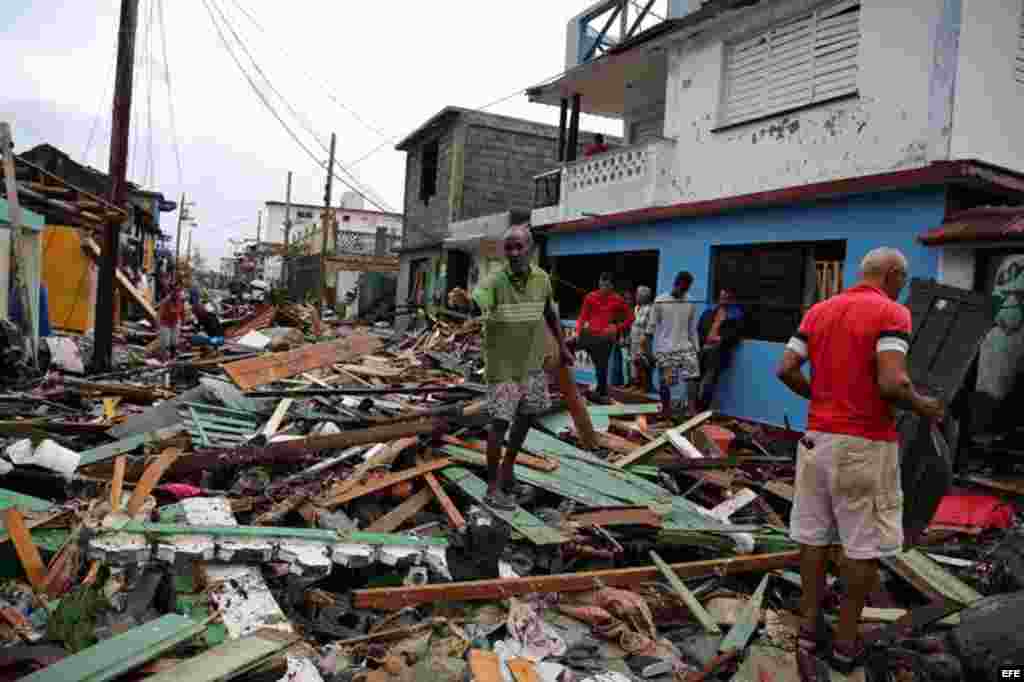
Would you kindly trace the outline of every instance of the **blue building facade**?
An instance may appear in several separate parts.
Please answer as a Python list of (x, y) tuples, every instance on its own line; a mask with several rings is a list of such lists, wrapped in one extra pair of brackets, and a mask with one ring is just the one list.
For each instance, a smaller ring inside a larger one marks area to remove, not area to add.
[[(547, 256), (556, 262), (559, 257), (658, 251), (657, 293), (670, 291), (675, 274), (686, 269), (696, 277), (689, 297), (702, 303), (715, 298), (713, 267), (715, 250), (722, 247), (823, 242), (842, 244), (843, 288), (857, 281), (860, 259), (874, 247), (888, 246), (900, 249), (908, 257), (911, 277), (938, 278), (938, 252), (921, 244), (916, 237), (931, 227), (943, 223), (946, 207), (946, 187), (932, 187), (862, 194), (777, 207), (754, 207), (709, 215), (621, 225), (581, 231), (550, 232), (546, 240)], [(784, 346), (782, 339), (770, 340), (743, 339), (736, 349), (731, 367), (723, 375), (717, 390), (716, 409), (721, 413), (758, 422), (804, 430), (808, 405), (779, 382), (774, 372)], [(592, 379), (588, 372), (579, 369), (578, 378), (584, 382)]]

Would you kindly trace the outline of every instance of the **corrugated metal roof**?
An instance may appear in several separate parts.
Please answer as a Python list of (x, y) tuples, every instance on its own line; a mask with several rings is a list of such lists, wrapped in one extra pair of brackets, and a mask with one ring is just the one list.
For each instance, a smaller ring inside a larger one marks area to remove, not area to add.
[(1024, 207), (978, 207), (959, 212), (940, 225), (919, 236), (919, 241), (930, 246), (954, 243), (1018, 240), (1024, 239)]

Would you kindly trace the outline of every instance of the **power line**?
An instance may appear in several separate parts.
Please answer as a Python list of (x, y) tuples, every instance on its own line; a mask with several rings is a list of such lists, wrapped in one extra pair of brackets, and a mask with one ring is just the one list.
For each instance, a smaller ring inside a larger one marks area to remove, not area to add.
[(327, 170), (343, 184), (351, 189), (382, 211), (387, 210), (355, 188), (347, 181), (333, 173), (333, 169), (328, 169), (327, 164), (319, 160), (316, 156), (301, 140), (284, 120), (259, 88), (245, 69), (227, 40), (226, 36), (217, 22), (210, 4), (212, 0), (203, 0), (205, 6), (217, 33), (222, 43), (245, 78), (254, 92), (264, 105), (282, 126), (289, 135), (318, 166)]
[(104, 102), (110, 103), (109, 98), (116, 74), (116, 66), (117, 44), (115, 39), (114, 48), (111, 58), (109, 72), (110, 76), (106, 83), (99, 103), (97, 107), (97, 114), (93, 121), (85, 149), (83, 153), (83, 162), (87, 164), (89, 156), (97, 130), (100, 124), (101, 120), (106, 120)]
[[(302, 124), (306, 131), (321, 147), (324, 151), (328, 151), (327, 147), (319, 138), (307, 119), (299, 113), (273, 84), (256, 60), (225, 14), (217, 4), (215, 0), (211, 0), (211, 4), (220, 16), (225, 25), (246, 54), (253, 66), (275, 95), (281, 100), (296, 119)], [(339, 167), (350, 179), (355, 186), (344, 183), (369, 201), (371, 200), (362, 193), (364, 192), (375, 195), (375, 201), (370, 202), (378, 206), (382, 205), (387, 206), (387, 202), (376, 192), (357, 178), (341, 164), (335, 161), (335, 165)], [(331, 172), (334, 177), (338, 177), (332, 167)]]
[(147, 75), (148, 79), (147, 92), (148, 160), (146, 175), (146, 186), (152, 188), (155, 184), (156, 165), (153, 135), (152, 101), (153, 79), (153, 57), (152, 52), (153, 30), (153, 20), (155, 0), (149, 0), (149, 13), (146, 36), (147, 46)]
[[(323, 81), (319, 81), (319, 85), (324, 88), (327, 89), (325, 93), (337, 106), (349, 114), (356, 120), (369, 130), (382, 138), (387, 138), (387, 134), (380, 129), (374, 126), (365, 120), (354, 110), (336, 98), (329, 89), (330, 85)], [(267, 34), (266, 30), (238, 0), (230, 0), (262, 33)], [(279, 51), (287, 57), (298, 62), (299, 60), (294, 57), (282, 47), (272, 40), (272, 42)], [(314, 81), (313, 76), (304, 70), (302, 73), (312, 82)]]
[(177, 165), (179, 186), (183, 184), (183, 165), (179, 139), (176, 128), (173, 95), (171, 81), (171, 72), (167, 54), (166, 26), (165, 24), (163, 0), (157, 0), (158, 21), (160, 29), (165, 81), (167, 88), (169, 115)]

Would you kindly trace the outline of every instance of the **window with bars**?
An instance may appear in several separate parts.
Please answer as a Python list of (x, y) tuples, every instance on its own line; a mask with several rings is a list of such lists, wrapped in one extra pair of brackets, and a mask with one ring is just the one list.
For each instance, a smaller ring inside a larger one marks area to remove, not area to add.
[(1022, 2), (1022, 9), (1018, 29), (1018, 41), (1017, 48), (1015, 52), (1015, 76), (1016, 82), (1020, 85), (1024, 85), (1024, 2)]
[(860, 40), (860, 0), (845, 0), (826, 5), (816, 11), (802, 15), (752, 37), (726, 46), (723, 97), (718, 123), (722, 127), (745, 122), (857, 93), (858, 63)]

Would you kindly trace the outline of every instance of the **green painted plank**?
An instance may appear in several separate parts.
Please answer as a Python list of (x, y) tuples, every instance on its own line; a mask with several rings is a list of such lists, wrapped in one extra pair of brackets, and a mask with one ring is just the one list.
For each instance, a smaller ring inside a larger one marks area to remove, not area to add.
[(205, 403), (200, 403), (185, 401), (180, 404), (185, 407), (194, 407), (203, 412), (217, 413), (230, 416), (233, 415), (250, 420), (256, 418), (256, 413), (216, 406)]
[(186, 409), (179, 410), (179, 415), (186, 419), (194, 414), (198, 414), (204, 424), (209, 423), (221, 424), (239, 427), (252, 427), (260, 423), (259, 420), (251, 419), (240, 419), (233, 417), (228, 417), (206, 412), (190, 407)]
[(210, 442), (204, 430), (200, 419), (194, 407), (190, 406), (188, 409), (192, 419), (192, 421), (198, 431), (200, 438), (200, 444), (203, 446), (209, 446)]
[[(252, 434), (258, 430), (258, 426), (254, 423), (251, 427), (244, 427), (220, 424), (202, 420), (201, 426), (203, 431), (209, 435), (215, 433)], [(199, 432), (200, 424), (190, 419), (186, 419), (184, 423), (189, 430)]]
[[(526, 511), (519, 507), (510, 511), (499, 510), (488, 506), (487, 508), (493, 515), (507, 523), (520, 533), (537, 545), (561, 544), (569, 540), (557, 530), (549, 526)], [(456, 485), (464, 492), (479, 503), (487, 505), (483, 502), (486, 493), (487, 483), (476, 476), (472, 472), (460, 467), (448, 467), (440, 471), (441, 475)]]
[(655, 551), (651, 550), (649, 554), (654, 563), (673, 589), (681, 598), (708, 633), (717, 635), (722, 632), (713, 618), (673, 570)]
[(41, 512), (51, 510), (54, 505), (49, 501), (20, 493), (10, 490), (0, 488), (0, 510), (5, 510), (9, 508), (14, 507), (22, 511), (28, 511)]
[[(582, 481), (558, 476), (557, 472), (542, 472), (516, 464), (515, 473), (518, 480), (587, 506), (598, 507), (617, 506), (622, 503), (616, 498), (607, 496), (584, 485)], [(486, 457), (481, 453), (456, 446), (445, 445), (440, 448), (442, 452), (456, 460), (473, 465), (486, 466)]]
[(284, 635), (272, 638), (258, 633), (222, 643), (176, 665), (170, 670), (146, 678), (146, 682), (217, 682), (231, 679), (246, 672), (294, 643), (297, 637)]
[(736, 624), (732, 626), (729, 632), (719, 646), (719, 652), (723, 653), (730, 650), (735, 650), (742, 652), (748, 644), (760, 621), (764, 594), (771, 574), (765, 574), (753, 596), (738, 616)]
[(204, 631), (207, 626), (177, 614), (170, 614), (110, 638), (21, 679), (24, 682), (102, 682), (113, 679), (163, 654), (179, 644)]
[(327, 543), (350, 543), (380, 545), (425, 546), (448, 546), (445, 538), (417, 537), (400, 534), (370, 533), (359, 531), (342, 532), (326, 529), (294, 528), (254, 526), (209, 526), (185, 524), (127, 521), (122, 525), (116, 525), (110, 529), (120, 533), (138, 533), (150, 535), (205, 535), (222, 537), (277, 538), (317, 541)]
[[(541, 453), (558, 460), (559, 468), (552, 472), (539, 471), (519, 465), (514, 466), (517, 479), (584, 505), (596, 507), (618, 506), (623, 504), (646, 506), (663, 515), (663, 531), (740, 532), (738, 527), (711, 519), (696, 505), (685, 498), (672, 496), (668, 491), (647, 480), (628, 471), (620, 470), (585, 452), (535, 430), (531, 430), (527, 438), (531, 447), (524, 447), (528, 452)], [(481, 466), (486, 466), (486, 458), (482, 453), (451, 445), (444, 445), (440, 449), (446, 454), (460, 461)], [(744, 532), (756, 530), (758, 526), (742, 527)]]
[(638, 403), (634, 404), (608, 405), (598, 405), (588, 406), (587, 409), (591, 416), (626, 416), (644, 414), (654, 414), (660, 412), (661, 406), (657, 403)]
[(173, 426), (166, 428), (126, 437), (115, 442), (80, 452), (79, 466), (85, 466), (109, 459), (133, 450), (148, 443), (159, 442), (170, 438), (184, 430), (182, 426)]
[(982, 595), (947, 571), (934, 561), (918, 550), (913, 549), (893, 557), (882, 560), (890, 569), (902, 575), (908, 571), (914, 574), (929, 585), (933, 590), (949, 599), (968, 606), (981, 599)]

